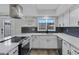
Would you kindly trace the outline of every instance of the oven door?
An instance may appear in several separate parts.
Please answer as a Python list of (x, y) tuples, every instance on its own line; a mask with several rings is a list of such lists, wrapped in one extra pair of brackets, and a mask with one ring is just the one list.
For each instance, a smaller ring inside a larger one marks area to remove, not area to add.
[(30, 43), (28, 42), (27, 44), (22, 47), (22, 53), (20, 54), (24, 55), (28, 55), (30, 51)]

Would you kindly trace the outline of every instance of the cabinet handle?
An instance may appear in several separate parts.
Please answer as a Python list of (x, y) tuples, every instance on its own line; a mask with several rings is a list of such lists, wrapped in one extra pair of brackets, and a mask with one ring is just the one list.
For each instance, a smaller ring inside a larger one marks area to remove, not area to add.
[(79, 52), (78, 52), (74, 50), (72, 51), (77, 52), (75, 53), (79, 54)]

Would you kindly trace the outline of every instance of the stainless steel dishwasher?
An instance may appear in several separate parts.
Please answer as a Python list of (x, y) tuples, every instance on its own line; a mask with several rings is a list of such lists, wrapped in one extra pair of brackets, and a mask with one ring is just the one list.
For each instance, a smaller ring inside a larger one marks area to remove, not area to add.
[(62, 55), (62, 39), (59, 37), (57, 37), (57, 39), (58, 51), (59, 55)]

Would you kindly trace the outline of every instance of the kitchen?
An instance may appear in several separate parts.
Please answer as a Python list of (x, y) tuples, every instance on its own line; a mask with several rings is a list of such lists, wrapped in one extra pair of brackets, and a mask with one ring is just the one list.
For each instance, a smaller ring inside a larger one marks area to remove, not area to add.
[(79, 11), (79, 4), (0, 4), (0, 55), (79, 55), (79, 19), (78, 21), (79, 17), (78, 15)]

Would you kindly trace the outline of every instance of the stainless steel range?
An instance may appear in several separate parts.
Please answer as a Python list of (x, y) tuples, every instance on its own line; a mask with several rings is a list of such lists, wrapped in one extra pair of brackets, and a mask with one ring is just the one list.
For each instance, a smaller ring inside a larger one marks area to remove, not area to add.
[(30, 50), (30, 45), (29, 41), (30, 43), (30, 38), (29, 37), (21, 36), (23, 37), (17, 36), (16, 36), (12, 38), (11, 39), (12, 42), (16, 42), (17, 43), (18, 41), (19, 45), (18, 47), (19, 51), (18, 50), (19, 55), (21, 55), (28, 54)]

